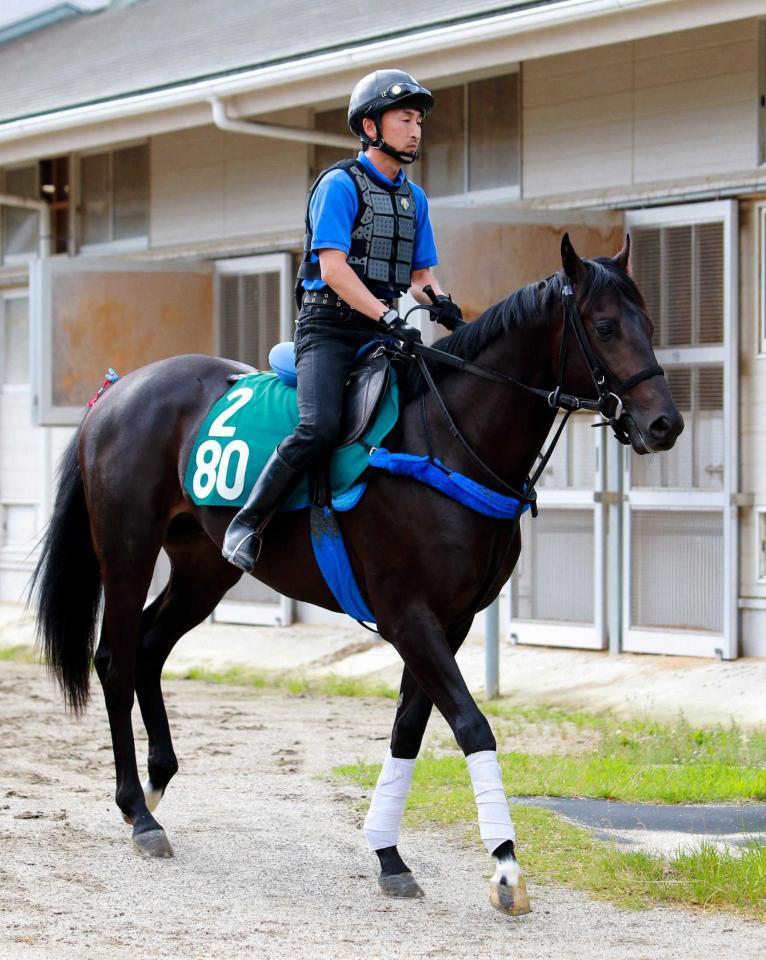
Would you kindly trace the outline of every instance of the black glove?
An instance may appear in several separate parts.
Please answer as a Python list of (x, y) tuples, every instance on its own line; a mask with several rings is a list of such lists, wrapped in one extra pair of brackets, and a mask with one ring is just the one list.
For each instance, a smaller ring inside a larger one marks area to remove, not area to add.
[(396, 310), (391, 309), (378, 321), (385, 331), (401, 341), (406, 348), (413, 343), (418, 343), (422, 342), (421, 334), (419, 330), (406, 324)]
[(460, 308), (452, 299), (451, 295), (435, 294), (430, 284), (423, 289), (437, 310), (432, 312), (431, 317), (452, 332), (464, 323), (462, 312)]

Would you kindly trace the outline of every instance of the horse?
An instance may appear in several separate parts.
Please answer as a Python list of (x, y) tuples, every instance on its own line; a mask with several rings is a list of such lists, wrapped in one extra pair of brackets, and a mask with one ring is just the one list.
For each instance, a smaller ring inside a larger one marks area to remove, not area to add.
[[(190, 354), (163, 360), (133, 371), (110, 387), (86, 415), (61, 460), (55, 504), (32, 581), (41, 650), (71, 709), (78, 715), (87, 705), (92, 664), (103, 688), (114, 753), (117, 806), (132, 829), (133, 846), (143, 857), (172, 857), (172, 846), (154, 814), (177, 767), (160, 681), (163, 664), (180, 637), (207, 617), (242, 574), (219, 551), (233, 510), (195, 506), (184, 489), (184, 476), (198, 430), (213, 404), (226, 392), (232, 374), (252, 372), (252, 368), (232, 360)], [(403, 402), (399, 422), (386, 441), (392, 449), (425, 456), (434, 451), (448, 468), (482, 480), (477, 463), (506, 487), (531, 493), (525, 484), (551, 429), (564, 391), (583, 397), (581, 405), (603, 411), (620, 439), (641, 454), (671, 449), (684, 424), (651, 348), (652, 325), (640, 293), (628, 272), (630, 236), (616, 256), (582, 260), (566, 234), (561, 242), (561, 269), (546, 279), (522, 287), (434, 346), (449, 365), (427, 363), (423, 372), (437, 386), (435, 394), (416, 376)], [(399, 825), (414, 764), (433, 705), (443, 714), (468, 762), (474, 783), (482, 838), (495, 863), (490, 900), (511, 915), (530, 910), (489, 724), (471, 695), (454, 659), (477, 613), (493, 601), (513, 571), (522, 545), (518, 521), (486, 517), (408, 478), (376, 474), (359, 504), (339, 519), (354, 574), (384, 639), (398, 651), (404, 665), (388, 755), (393, 765), (372, 796), (368, 842), (379, 858), (381, 889), (392, 896), (421, 896), (423, 892), (398, 851)], [(267, 532), (255, 576), (279, 593), (335, 611), (340, 609), (313, 559), (307, 510), (278, 513)], [(131, 719), (135, 696), (148, 734), (148, 782), (140, 784)], [(145, 607), (155, 564), (162, 547), (172, 561), (169, 579), (161, 593)], [(573, 331), (567, 329), (567, 298), (579, 321)]]

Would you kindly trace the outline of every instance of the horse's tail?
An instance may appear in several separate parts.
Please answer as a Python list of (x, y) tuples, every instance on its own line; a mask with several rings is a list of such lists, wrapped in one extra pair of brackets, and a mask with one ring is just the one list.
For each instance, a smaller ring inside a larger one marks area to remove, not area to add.
[(62, 457), (58, 474), (59, 481), (53, 513), (43, 540), (40, 558), (30, 581), (29, 595), (37, 610), (37, 638), (50, 672), (61, 686), (66, 702), (77, 715), (83, 711), (89, 699), (90, 671), (93, 657), (102, 585), (100, 567), (93, 547), (83, 481), (80, 469), (78, 452), (80, 433), (79, 429)]

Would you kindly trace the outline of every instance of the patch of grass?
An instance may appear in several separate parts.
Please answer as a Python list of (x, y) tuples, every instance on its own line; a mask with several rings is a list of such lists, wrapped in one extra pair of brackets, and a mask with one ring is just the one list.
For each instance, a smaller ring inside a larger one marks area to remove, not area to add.
[[(710, 843), (668, 858), (637, 852), (623, 852), (613, 844), (597, 840), (585, 829), (569, 823), (550, 810), (520, 804), (512, 806), (513, 815), (521, 842), (519, 848), (522, 864), (529, 877), (538, 882), (564, 884), (625, 907), (640, 909), (663, 902), (727, 909), (766, 920), (766, 845), (753, 843), (738, 851), (720, 851)], [(471, 838), (477, 837), (475, 805), (472, 790), (462, 758), (456, 758), (449, 783), (433, 777), (433, 763), (446, 770), (440, 759), (422, 758), (418, 761), (404, 821), (412, 827), (426, 823), (471, 825)], [(376, 765), (355, 764), (336, 768), (335, 775), (369, 789), (374, 786), (380, 768)]]
[(592, 896), (634, 909), (641, 909), (663, 903), (722, 909), (766, 920), (766, 844), (752, 843), (738, 850), (719, 849), (711, 843), (704, 843), (667, 857), (640, 852), (619, 850), (615, 845), (596, 840), (584, 829), (567, 823), (551, 811), (525, 806), (514, 806), (513, 811), (519, 834), (523, 839), (520, 855), (530, 877), (538, 882), (564, 884), (584, 891)]
[(355, 678), (330, 675), (315, 677), (298, 673), (259, 671), (242, 665), (234, 665), (222, 670), (200, 667), (194, 667), (182, 672), (164, 672), (163, 677), (167, 679), (181, 679), (250, 687), (256, 689), (269, 689), (285, 692), (295, 696), (305, 695), (351, 697), (377, 697), (396, 700), (399, 692), (381, 682), (372, 682)]
[(689, 723), (682, 714), (673, 722), (660, 722), (644, 717), (621, 719), (610, 713), (591, 714), (581, 711), (573, 712), (543, 705), (525, 706), (506, 701), (494, 701), (480, 705), (486, 714), (510, 721), (522, 721), (528, 724), (555, 724), (565, 736), (567, 727), (596, 734), (599, 756), (624, 759), (628, 763), (651, 765), (665, 765), (683, 763), (737, 765), (766, 768), (766, 729), (743, 730), (735, 723), (704, 728)]
[[(594, 754), (578, 758), (547, 755), (511, 753), (498, 755), (507, 791), (514, 796), (551, 796), (605, 798), (634, 802), (695, 803), (766, 799), (766, 770), (731, 766), (719, 763), (645, 766), (622, 759)], [(413, 783), (414, 795), (419, 791), (437, 805), (443, 801), (473, 813), (473, 797), (463, 756), (450, 755), (438, 757), (423, 756), (419, 759)], [(374, 764), (340, 768), (340, 772), (364, 786), (374, 786), (378, 768)]]
[(10, 647), (0, 648), (0, 660), (5, 661), (13, 661), (38, 664), (41, 662), (40, 657), (33, 646), (23, 644)]

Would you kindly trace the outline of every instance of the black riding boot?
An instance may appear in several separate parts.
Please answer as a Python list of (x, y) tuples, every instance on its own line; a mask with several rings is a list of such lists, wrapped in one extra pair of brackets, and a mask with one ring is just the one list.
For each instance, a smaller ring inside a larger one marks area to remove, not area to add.
[(262, 545), (262, 527), (267, 518), (286, 498), (301, 475), (282, 459), (276, 449), (261, 472), (245, 504), (229, 525), (225, 535), (222, 551), (224, 558), (245, 572), (251, 573), (256, 565)]

